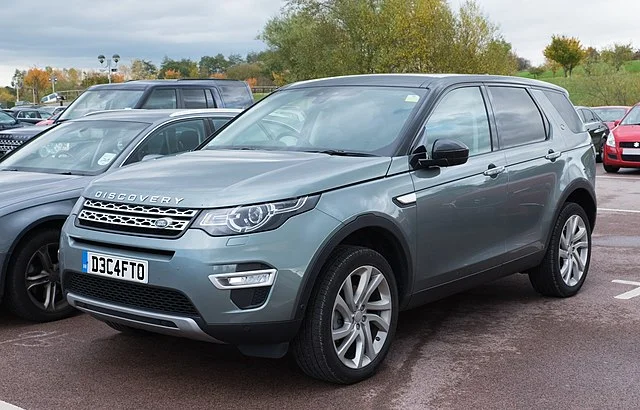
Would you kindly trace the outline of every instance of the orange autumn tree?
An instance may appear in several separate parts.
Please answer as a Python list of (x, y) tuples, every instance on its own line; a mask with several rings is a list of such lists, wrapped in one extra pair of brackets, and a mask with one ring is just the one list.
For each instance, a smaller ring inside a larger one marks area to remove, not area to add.
[(179, 71), (171, 69), (167, 69), (164, 76), (165, 79), (179, 79), (181, 78), (181, 74)]
[(258, 82), (257, 78), (249, 78), (244, 81), (252, 88), (252, 89), (256, 87), (258, 83)]
[(24, 78), (24, 86), (29, 89), (33, 90), (33, 94), (35, 99), (34, 103), (39, 103), (41, 94), (48, 88), (50, 75), (44, 70), (39, 69), (34, 67), (34, 68), (29, 69), (27, 73)]

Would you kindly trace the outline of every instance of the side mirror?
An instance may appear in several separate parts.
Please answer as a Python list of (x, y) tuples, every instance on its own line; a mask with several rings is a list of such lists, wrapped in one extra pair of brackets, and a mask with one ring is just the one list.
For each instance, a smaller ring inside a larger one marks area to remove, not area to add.
[(148, 154), (150, 155), (146, 155), (142, 158), (141, 162), (144, 162), (156, 159), (163, 157), (163, 155), (155, 154)]
[(469, 157), (469, 148), (464, 144), (455, 140), (443, 139), (434, 141), (431, 158), (427, 158), (419, 159), (417, 163), (419, 168), (442, 167), (446, 167), (460, 165), (466, 163)]

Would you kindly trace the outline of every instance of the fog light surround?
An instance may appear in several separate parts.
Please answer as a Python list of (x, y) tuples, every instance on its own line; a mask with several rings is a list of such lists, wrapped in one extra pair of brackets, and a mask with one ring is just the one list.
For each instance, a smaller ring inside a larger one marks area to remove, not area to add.
[(210, 280), (215, 287), (222, 290), (252, 288), (259, 287), (270, 286), (274, 283), (277, 271), (276, 269), (265, 269), (261, 270), (208, 275)]

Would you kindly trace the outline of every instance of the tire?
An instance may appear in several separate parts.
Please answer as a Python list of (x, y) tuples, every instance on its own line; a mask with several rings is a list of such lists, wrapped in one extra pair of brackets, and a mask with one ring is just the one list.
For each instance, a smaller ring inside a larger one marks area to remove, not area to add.
[[(322, 270), (311, 298), (301, 329), (292, 343), (292, 353), (299, 367), (308, 375), (314, 378), (337, 384), (352, 384), (366, 379), (372, 376), (386, 356), (395, 334), (398, 314), (398, 294), (395, 278), (389, 264), (379, 253), (367, 248), (351, 246), (341, 246), (335, 250)], [(376, 285), (376, 290), (360, 305), (369, 307), (358, 311), (357, 302), (361, 294), (355, 284), (354, 296), (350, 299), (355, 300), (355, 309), (349, 308), (349, 298), (345, 292), (348, 287), (354, 288), (353, 281), (359, 284), (364, 277), (371, 278), (366, 283)], [(342, 359), (337, 351), (348, 345), (350, 349), (343, 349)], [(333, 335), (344, 334), (345, 336), (334, 341)], [(373, 309), (369, 306), (377, 305), (386, 309)], [(381, 326), (383, 322), (389, 326)], [(385, 333), (383, 327), (388, 329)]]
[(104, 323), (111, 328), (119, 332), (130, 335), (143, 335), (148, 334), (148, 332), (144, 330), (135, 328), (115, 322), (107, 321), (102, 322)]
[(603, 166), (604, 170), (608, 173), (616, 173), (621, 169), (618, 167), (610, 166), (605, 164), (603, 164)]
[(60, 238), (60, 231), (56, 229), (47, 229), (28, 234), (28, 241), (20, 243), (11, 259), (7, 274), (6, 303), (9, 309), (18, 316), (24, 319), (37, 322), (46, 322), (58, 320), (71, 316), (77, 311), (68, 304), (62, 293), (58, 268), (57, 254)]
[[(568, 202), (563, 207), (554, 226), (551, 239), (545, 256), (541, 264), (529, 273), (531, 283), (536, 291), (545, 296), (565, 298), (576, 295), (581, 288), (587, 276), (590, 263), (591, 251), (591, 228), (589, 220), (583, 208), (576, 203)], [(567, 248), (566, 257), (561, 257), (562, 248)], [(572, 225), (572, 221), (577, 221), (576, 225)], [(583, 268), (580, 274), (580, 264)], [(566, 271), (564, 277), (562, 271)]]

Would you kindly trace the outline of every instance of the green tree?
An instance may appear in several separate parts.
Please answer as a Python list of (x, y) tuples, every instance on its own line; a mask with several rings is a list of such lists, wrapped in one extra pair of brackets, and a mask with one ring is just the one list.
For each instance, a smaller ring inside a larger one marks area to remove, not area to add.
[(215, 74), (225, 73), (230, 64), (228, 60), (227, 60), (225, 56), (221, 54), (218, 54), (214, 56), (202, 56), (198, 65), (200, 74), (203, 77), (209, 77)]
[(253, 64), (243, 63), (230, 67), (227, 71), (227, 78), (231, 79), (242, 80), (246, 80), (250, 78), (257, 78), (261, 76), (263, 71), (261, 66), (258, 64)]
[(241, 64), (245, 62), (244, 58), (239, 54), (231, 54), (227, 59), (229, 63), (230, 66)]
[(289, 0), (281, 15), (270, 20), (264, 28), (261, 38), (268, 46), (268, 54), (263, 56), (263, 67), (270, 69), (274, 79), (290, 81), (335, 75), (387, 72), (414, 72), (513, 73), (517, 66), (510, 45), (502, 39), (497, 29), (472, 1), (464, 4), (458, 13), (454, 14), (446, 0)]
[(533, 77), (537, 79), (541, 75), (546, 71), (546, 68), (543, 66), (536, 66), (529, 68), (529, 72)]
[(151, 61), (142, 59), (133, 59), (131, 63), (130, 70), (130, 75), (132, 80), (138, 80), (153, 79), (157, 78), (158, 74), (158, 69)]
[(170, 70), (173, 72), (179, 73), (181, 78), (190, 78), (198, 76), (198, 66), (196, 62), (189, 59), (173, 60), (165, 56), (161, 64), (160, 69), (158, 73), (158, 78), (165, 78), (165, 74)]
[(585, 56), (585, 52), (580, 42), (577, 38), (564, 36), (553, 35), (551, 43), (545, 48), (544, 53), (545, 57), (550, 60), (555, 61), (563, 67), (565, 76), (571, 76), (574, 68), (579, 65)]
[(618, 71), (622, 68), (627, 61), (633, 60), (634, 56), (634, 50), (632, 44), (615, 44), (611, 47), (606, 48), (600, 53), (603, 61), (611, 65)]

